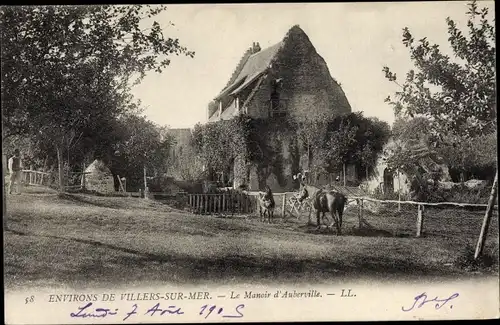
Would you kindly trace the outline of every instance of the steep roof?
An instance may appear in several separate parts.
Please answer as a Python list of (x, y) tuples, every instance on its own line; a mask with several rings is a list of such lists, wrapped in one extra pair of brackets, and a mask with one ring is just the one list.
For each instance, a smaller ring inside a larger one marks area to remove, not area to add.
[(241, 70), (237, 75), (234, 82), (231, 83), (224, 89), (221, 92), (216, 98), (217, 99), (228, 94), (234, 94), (244, 89), (266, 71), (270, 63), (280, 48), (284, 41), (278, 43), (256, 53), (249, 56)]
[(90, 173), (107, 174), (111, 174), (111, 172), (110, 170), (102, 160), (97, 159), (93, 161), (85, 170), (86, 173)]
[[(208, 106), (208, 122), (216, 121), (224, 117), (231, 117), (238, 113), (238, 107), (234, 103), (233, 96), (244, 90), (251, 90), (243, 103), (239, 101), (239, 109), (246, 107), (251, 102), (256, 91), (266, 76), (271, 64), (280, 57), (283, 51), (294, 52), (294, 48), (288, 45), (297, 40), (307, 43), (306, 46), (310, 46), (316, 56), (319, 65), (323, 72), (321, 75), (325, 80), (319, 83), (320, 87), (328, 92), (329, 102), (328, 106), (333, 108), (339, 112), (350, 112), (351, 108), (345, 94), (340, 86), (331, 76), (327, 65), (324, 59), (317, 53), (305, 32), (298, 25), (294, 25), (280, 42), (257, 52), (253, 54), (254, 48), (250, 48), (245, 52), (232, 74), (226, 86), (214, 99)], [(216, 108), (220, 104), (222, 104), (222, 110)]]

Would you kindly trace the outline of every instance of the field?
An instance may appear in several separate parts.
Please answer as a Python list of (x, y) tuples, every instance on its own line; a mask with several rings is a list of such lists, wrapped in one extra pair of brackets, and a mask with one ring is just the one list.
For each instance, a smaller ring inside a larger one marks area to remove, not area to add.
[[(174, 209), (160, 202), (135, 198), (101, 197), (82, 194), (58, 194), (47, 190), (31, 187), (24, 194), (8, 196), (6, 226), (4, 233), (4, 264), (6, 289), (40, 286), (81, 288), (91, 286), (110, 287), (117, 284), (139, 285), (157, 283), (194, 284), (265, 283), (330, 283), (347, 279), (367, 279), (417, 281), (444, 277), (467, 278), (498, 274), (498, 220), (497, 215), (492, 222), (485, 252), (487, 257), (478, 268), (466, 267), (479, 232), (483, 213), (450, 214), (445, 211), (429, 212), (423, 238), (414, 238), (415, 214), (411, 212), (383, 217), (366, 214), (366, 219), (378, 230), (360, 231), (355, 211), (347, 211), (344, 220), (344, 235), (337, 236), (324, 230), (317, 232), (313, 226), (307, 226), (307, 216), (300, 220), (293, 218), (284, 221), (280, 218), (270, 225), (259, 222), (256, 216), (225, 218), (196, 215)], [(463, 223), (466, 219), (474, 222)]]

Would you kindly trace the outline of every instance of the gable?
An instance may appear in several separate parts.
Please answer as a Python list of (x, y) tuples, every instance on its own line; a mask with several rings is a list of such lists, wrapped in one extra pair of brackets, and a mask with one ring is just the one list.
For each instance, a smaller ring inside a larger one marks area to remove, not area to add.
[[(227, 85), (214, 99), (208, 108), (208, 121), (214, 121), (236, 115), (250, 106), (257, 101), (267, 100), (269, 87), (264, 81), (272, 81), (274, 77), (285, 80), (285, 97), (300, 93), (300, 95), (288, 100), (290, 104), (302, 111), (300, 114), (309, 114), (307, 107), (315, 106), (318, 117), (324, 112), (328, 113), (343, 114), (351, 111), (350, 105), (341, 87), (332, 77), (325, 61), (317, 52), (309, 38), (300, 27), (297, 25), (292, 27), (281, 41), (260, 51), (251, 48), (247, 50), (235, 69)], [(239, 97), (237, 106), (234, 100)], [(300, 83), (293, 81), (300, 79)]]

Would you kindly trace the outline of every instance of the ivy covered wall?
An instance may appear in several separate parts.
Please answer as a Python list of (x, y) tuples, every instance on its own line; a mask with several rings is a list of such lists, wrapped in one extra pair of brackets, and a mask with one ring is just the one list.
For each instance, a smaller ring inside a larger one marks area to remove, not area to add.
[(233, 185), (237, 187), (244, 185), (251, 190), (260, 190), (269, 184), (274, 191), (293, 188), (292, 174), (299, 172), (299, 165), (298, 148), (294, 128), (286, 120), (282, 121), (271, 119), (257, 119), (246, 116), (237, 116), (232, 119), (220, 121), (203, 125), (197, 125), (193, 133), (193, 144), (197, 153), (214, 173), (227, 171), (229, 167), (233, 169)]

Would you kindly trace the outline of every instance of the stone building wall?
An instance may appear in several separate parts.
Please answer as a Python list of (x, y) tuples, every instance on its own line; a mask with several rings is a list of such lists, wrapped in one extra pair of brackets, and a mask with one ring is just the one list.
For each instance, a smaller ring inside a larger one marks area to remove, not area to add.
[[(281, 102), (286, 106), (287, 117), (312, 119), (352, 112), (349, 103), (342, 89), (331, 76), (325, 61), (316, 51), (306, 34), (298, 27), (293, 27), (286, 36), (282, 46), (272, 63), (267, 76), (248, 104), (247, 114), (254, 118), (270, 118), (270, 98), (273, 80), (282, 79), (282, 85), (279, 90)], [(266, 138), (277, 156), (273, 159), (273, 163), (248, 165), (248, 178), (236, 181), (234, 183), (249, 182), (252, 190), (262, 189), (264, 185), (268, 185), (274, 190), (290, 190), (297, 186), (291, 176), (301, 170), (309, 168), (306, 154), (297, 147), (297, 140), (295, 134), (291, 132), (284, 136), (284, 130), (269, 130)], [(351, 178), (356, 178), (355, 171), (349, 166), (347, 175)], [(278, 164), (280, 171), (276, 168), (274, 164)], [(235, 180), (239, 175), (235, 171)], [(242, 168), (242, 164), (237, 168)]]
[(256, 118), (265, 118), (269, 116), (271, 85), (272, 81), (281, 78), (282, 82), (280, 94), (290, 114), (297, 117), (320, 118), (325, 115), (351, 113), (351, 107), (341, 87), (331, 76), (327, 65), (323, 58), (319, 55), (306, 34), (298, 27), (293, 27), (285, 37), (282, 47), (271, 64), (271, 68), (266, 79), (249, 103), (248, 114)]

